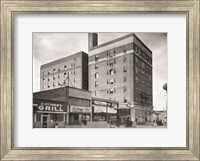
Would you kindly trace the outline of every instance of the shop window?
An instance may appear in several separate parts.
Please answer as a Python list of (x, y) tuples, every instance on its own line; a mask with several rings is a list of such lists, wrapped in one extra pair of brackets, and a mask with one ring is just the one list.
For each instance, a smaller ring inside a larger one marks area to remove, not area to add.
[(95, 81), (95, 87), (98, 87), (98, 83), (99, 82)]
[(67, 70), (67, 66), (65, 64), (64, 69), (65, 70)]
[(95, 78), (98, 78), (99, 77), (98, 73), (99, 72), (95, 73)]
[(97, 62), (99, 58), (98, 59), (98, 55), (95, 55), (95, 62)]
[(127, 97), (124, 97), (124, 103), (128, 102), (127, 101)]
[(36, 118), (35, 122), (41, 122), (41, 114), (40, 113), (36, 113)]
[(53, 122), (63, 122), (64, 120), (64, 115), (62, 114), (50, 114), (50, 121)]

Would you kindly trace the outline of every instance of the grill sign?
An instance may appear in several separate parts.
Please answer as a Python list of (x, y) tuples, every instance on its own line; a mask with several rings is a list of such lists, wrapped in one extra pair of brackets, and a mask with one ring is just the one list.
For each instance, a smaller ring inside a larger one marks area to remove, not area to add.
[(64, 112), (64, 109), (63, 104), (57, 103), (44, 103), (42, 102), (38, 107), (38, 111), (42, 111), (57, 112)]

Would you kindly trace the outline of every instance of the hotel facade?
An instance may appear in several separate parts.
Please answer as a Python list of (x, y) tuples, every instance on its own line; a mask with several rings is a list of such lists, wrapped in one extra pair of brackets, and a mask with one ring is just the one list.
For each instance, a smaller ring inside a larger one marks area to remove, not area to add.
[(88, 90), (88, 55), (85, 53), (81, 51), (81, 52), (56, 60), (46, 64), (42, 65), (40, 69), (40, 91), (49, 90), (66, 86), (74, 87), (82, 89)]
[(119, 108), (129, 108), (130, 110), (131, 120), (140, 123), (150, 122), (153, 107), (152, 88), (152, 51), (133, 33), (119, 38), (99, 45), (98, 42), (98, 33), (88, 33), (89, 67), (89, 89), (92, 93), (92, 97), (107, 99), (120, 102)]

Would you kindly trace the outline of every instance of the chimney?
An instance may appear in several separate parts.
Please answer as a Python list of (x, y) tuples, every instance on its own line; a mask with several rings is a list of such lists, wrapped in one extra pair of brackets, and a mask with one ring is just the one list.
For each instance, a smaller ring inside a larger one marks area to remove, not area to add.
[(98, 34), (96, 33), (88, 33), (88, 51), (91, 51), (93, 47), (98, 46)]

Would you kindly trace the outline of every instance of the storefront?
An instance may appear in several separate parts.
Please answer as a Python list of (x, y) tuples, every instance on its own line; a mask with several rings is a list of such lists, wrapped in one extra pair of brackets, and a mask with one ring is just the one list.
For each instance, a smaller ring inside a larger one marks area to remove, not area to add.
[(67, 110), (67, 105), (65, 102), (50, 100), (38, 98), (34, 98), (33, 101), (33, 128), (57, 128), (55, 127), (63, 128), (65, 127)]
[(70, 105), (69, 108), (69, 125), (79, 125), (84, 123), (84, 121), (91, 121), (91, 107), (86, 107), (78, 106)]
[(93, 111), (92, 113), (93, 117), (93, 121), (105, 121), (109, 123), (110, 122), (110, 118), (112, 118), (112, 119), (117, 117), (117, 110), (114, 108), (118, 106), (118, 103), (115, 101), (108, 100), (96, 98), (92, 98), (92, 107)]

